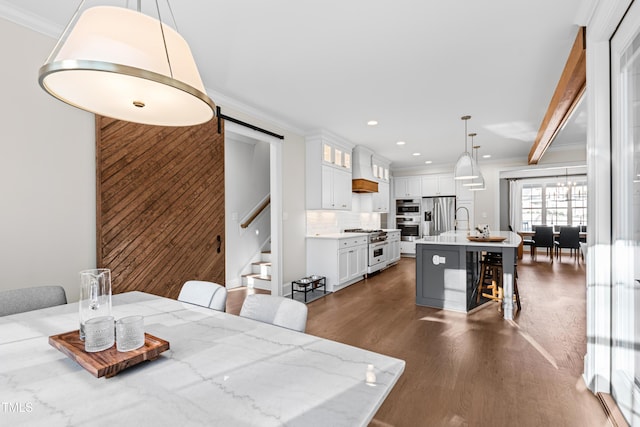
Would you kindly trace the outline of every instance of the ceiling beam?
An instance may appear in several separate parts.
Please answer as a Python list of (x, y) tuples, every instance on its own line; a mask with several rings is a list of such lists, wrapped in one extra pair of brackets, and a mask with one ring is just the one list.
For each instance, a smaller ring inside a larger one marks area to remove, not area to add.
[(537, 164), (576, 106), (586, 87), (586, 36), (585, 27), (580, 27), (564, 69), (557, 86), (528, 157), (528, 164)]

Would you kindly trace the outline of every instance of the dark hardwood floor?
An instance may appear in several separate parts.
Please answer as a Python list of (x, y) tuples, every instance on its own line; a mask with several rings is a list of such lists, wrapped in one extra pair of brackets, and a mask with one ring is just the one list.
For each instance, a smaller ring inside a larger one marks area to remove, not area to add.
[[(581, 377), (586, 346), (586, 297), (584, 265), (567, 256), (551, 265), (542, 253), (534, 263), (526, 253), (518, 268), (522, 309), (513, 321), (504, 321), (494, 302), (469, 315), (415, 305), (415, 259), (403, 258), (399, 264), (352, 286), (309, 304), (308, 333), (396, 357), (407, 361), (404, 373), (376, 415), (370, 426), (608, 426), (609, 422), (596, 397), (587, 390)], [(230, 299), (241, 297), (241, 292), (236, 292)]]

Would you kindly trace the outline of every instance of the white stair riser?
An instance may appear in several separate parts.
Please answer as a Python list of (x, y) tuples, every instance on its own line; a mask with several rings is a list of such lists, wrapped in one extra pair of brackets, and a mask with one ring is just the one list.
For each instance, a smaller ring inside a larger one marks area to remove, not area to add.
[(271, 265), (252, 264), (252, 273), (257, 274), (259, 274), (264, 276), (271, 275)]
[(261, 255), (261, 261), (264, 262), (272, 262), (271, 255), (271, 253), (269, 252), (262, 252)]
[(248, 277), (246, 276), (242, 278), (242, 285), (247, 287), (251, 287), (266, 290), (271, 290), (271, 283), (270, 281), (257, 278), (253, 277)]

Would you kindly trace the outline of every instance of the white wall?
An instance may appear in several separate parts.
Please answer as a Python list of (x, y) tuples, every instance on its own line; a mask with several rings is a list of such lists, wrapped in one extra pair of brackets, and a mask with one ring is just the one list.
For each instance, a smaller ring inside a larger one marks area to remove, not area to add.
[(0, 133), (0, 289), (12, 289), (47, 284), (64, 285), (69, 301), (77, 300), (79, 284), (78, 271), (96, 266), (95, 219), (95, 143), (94, 116), (55, 100), (40, 88), (37, 81), (38, 70), (54, 46), (54, 40), (0, 18), (0, 38), (5, 41), (2, 48), (4, 58), (2, 76), (0, 80), (0, 116), (2, 120)]
[(243, 229), (239, 226), (270, 193), (270, 148), (269, 143), (254, 140), (239, 136), (227, 131), (225, 135), (225, 206), (226, 218), (225, 225), (226, 231), (225, 254), (226, 286), (230, 288), (241, 286), (240, 273), (261, 249), (270, 236), (270, 211), (268, 207), (247, 229)]

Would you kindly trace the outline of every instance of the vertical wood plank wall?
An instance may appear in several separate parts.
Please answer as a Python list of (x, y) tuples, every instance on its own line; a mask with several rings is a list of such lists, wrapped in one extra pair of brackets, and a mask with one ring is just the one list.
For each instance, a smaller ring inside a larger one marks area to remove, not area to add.
[(112, 269), (112, 283), (113, 293), (137, 290), (177, 299), (182, 284), (190, 279), (206, 280), (224, 284), (225, 278), (224, 225), (224, 132), (218, 135), (216, 119), (201, 125), (190, 127), (162, 127), (137, 124), (96, 116), (97, 225), (97, 266)]

